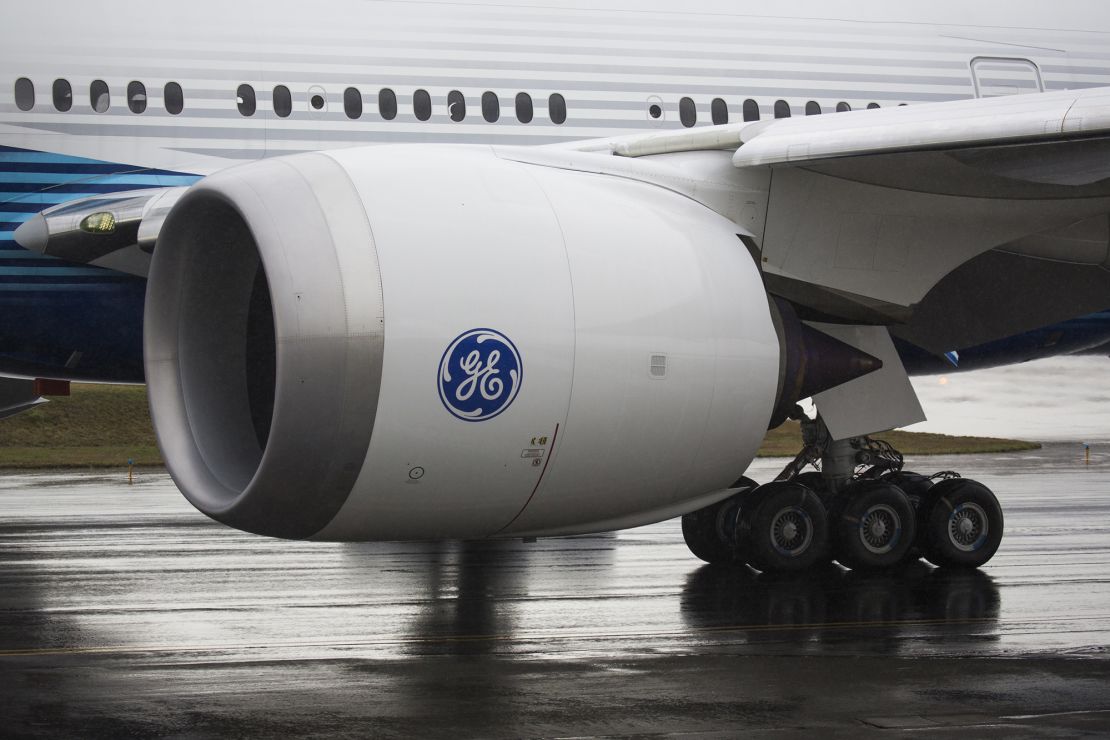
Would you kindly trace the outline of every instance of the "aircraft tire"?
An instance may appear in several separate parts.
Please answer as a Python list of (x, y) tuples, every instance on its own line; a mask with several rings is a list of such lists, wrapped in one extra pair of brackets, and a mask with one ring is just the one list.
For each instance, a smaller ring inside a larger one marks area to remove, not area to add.
[(977, 568), (989, 561), (997, 551), (1003, 535), (1004, 519), (1000, 504), (991, 490), (977, 481), (959, 478), (938, 482), (929, 492), (927, 503), (922, 512), (922, 523), (925, 528), (924, 551), (926, 559), (939, 567), (956, 567)]
[(827, 559), (828, 545), (828, 517), (824, 506), (816, 494), (806, 486), (793, 482), (774, 482), (759, 487), (751, 493), (741, 509), (738, 521), (737, 541), (741, 555), (752, 567), (765, 572), (797, 572), (806, 570)]
[(710, 564), (725, 564), (735, 562), (737, 558), (735, 537), (736, 529), (736, 519), (742, 499), (759, 485), (756, 482), (743, 476), (731, 487), (746, 489), (728, 498), (704, 508), (682, 516), (681, 521), (683, 537), (689, 549), (696, 557)]
[(914, 543), (916, 525), (914, 508), (903, 490), (896, 485), (881, 480), (873, 481), (861, 481), (849, 487), (838, 496), (833, 527), (835, 557), (841, 564), (854, 570), (880, 570), (894, 567), (905, 562)]

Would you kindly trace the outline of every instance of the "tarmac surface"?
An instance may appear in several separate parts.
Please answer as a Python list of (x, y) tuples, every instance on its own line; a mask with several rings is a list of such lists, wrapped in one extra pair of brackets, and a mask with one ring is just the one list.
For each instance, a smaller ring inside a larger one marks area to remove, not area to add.
[[(1005, 507), (1006, 535), (997, 557), (979, 572), (944, 572), (922, 564), (896, 574), (863, 576), (833, 566), (803, 578), (768, 578), (744, 569), (706, 567), (688, 553), (676, 520), (616, 534), (536, 541), (342, 545), (276, 541), (236, 532), (195, 513), (163, 473), (145, 473), (130, 487), (125, 474), (10, 474), (0, 477), (0, 736), (157, 737), (263, 736), (436, 737), (760, 736), (881, 737), (897, 736), (1062, 737), (1110, 735), (1110, 443), (1097, 447), (1088, 468), (1077, 445), (1055, 445), (1031, 454), (914, 459), (907, 467), (924, 473), (954, 468), (993, 487)], [(765, 482), (785, 461), (759, 461), (748, 474)]]

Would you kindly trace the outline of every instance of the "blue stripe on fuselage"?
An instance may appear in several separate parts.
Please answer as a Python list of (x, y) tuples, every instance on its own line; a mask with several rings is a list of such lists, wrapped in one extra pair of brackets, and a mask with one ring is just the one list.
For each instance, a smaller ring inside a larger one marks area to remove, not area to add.
[(934, 354), (896, 338), (895, 344), (907, 370), (912, 375), (944, 374), (996, 367), (1062, 355), (1085, 354), (1106, 347), (1110, 340), (1110, 309), (981, 345), (959, 349), (959, 365), (957, 369), (942, 355)]
[(81, 264), (75, 264), (23, 250), (14, 242), (13, 233), (18, 226), (43, 209), (85, 197), (132, 190), (190, 185), (200, 178), (194, 175), (52, 153), (31, 151), (0, 146), (0, 357), (0, 371), (56, 377), (138, 382), (142, 380), (142, 316), (145, 281), (122, 273)]

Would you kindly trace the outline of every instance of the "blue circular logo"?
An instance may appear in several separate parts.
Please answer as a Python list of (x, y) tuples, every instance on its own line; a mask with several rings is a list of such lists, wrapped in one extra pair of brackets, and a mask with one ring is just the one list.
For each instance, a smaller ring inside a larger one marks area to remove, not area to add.
[(517, 396), (522, 380), (522, 361), (516, 348), (508, 338), (495, 330), (481, 328), (465, 332), (452, 341), (442, 356), (438, 376), (439, 395), (446, 408), (457, 418), (467, 421), (482, 421), (495, 417), (507, 408)]

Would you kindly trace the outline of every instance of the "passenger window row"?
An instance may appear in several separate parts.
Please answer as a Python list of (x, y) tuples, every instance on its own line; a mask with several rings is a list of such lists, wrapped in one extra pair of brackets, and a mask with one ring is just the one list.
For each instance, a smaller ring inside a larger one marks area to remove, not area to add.
[[(394, 120), (399, 112), (397, 95), (392, 88), (383, 88), (377, 92), (377, 104), (379, 115), (386, 121)], [(271, 93), (274, 114), (281, 118), (289, 117), (293, 110), (293, 95), (286, 85), (276, 85)], [(349, 87), (344, 90), (342, 97), (344, 113), (349, 119), (356, 120), (364, 115), (363, 93), (357, 88)], [(420, 121), (429, 121), (433, 114), (433, 104), (431, 95), (426, 89), (416, 89), (412, 97), (413, 115)], [(237, 90), (237, 106), (241, 115), (249, 117), (257, 113), (257, 94), (253, 86), (242, 83)], [(451, 90), (446, 97), (448, 117), (455, 122), (461, 122), (466, 119), (468, 111), (465, 96), (461, 91)], [(501, 103), (497, 93), (487, 91), (482, 94), (480, 107), (483, 120), (493, 123), (499, 120), (501, 115)], [(534, 107), (532, 95), (521, 91), (514, 98), (514, 109), (516, 119), (522, 123), (531, 123), (534, 118)], [(562, 125), (567, 120), (567, 105), (563, 95), (555, 93), (548, 96), (548, 112), (551, 122)], [(320, 88), (310, 88), (309, 104), (314, 110), (321, 111), (327, 107), (326, 93)]]
[[(53, 105), (56, 110), (62, 112), (69, 112), (74, 105), (73, 88), (68, 80), (59, 78), (53, 82), (51, 91)], [(89, 106), (96, 113), (106, 113), (110, 106), (110, 92), (106, 81), (96, 79), (89, 86)], [(142, 82), (132, 81), (127, 84), (126, 95), (128, 108), (133, 113), (140, 114), (146, 112), (148, 105), (147, 87)], [(167, 112), (173, 115), (179, 115), (184, 110), (184, 95), (181, 85), (175, 82), (168, 82), (163, 88), (163, 103)], [(35, 104), (35, 90), (33, 82), (24, 77), (16, 80), (14, 89), (16, 106), (22, 111), (31, 111)]]
[[(684, 97), (679, 100), (679, 120), (685, 128), (693, 127), (697, 122), (697, 108), (693, 98)], [(720, 125), (729, 123), (729, 110), (726, 101), (721, 98), (713, 98), (710, 107), (711, 117), (713, 125)], [(759, 121), (761, 117), (760, 106), (755, 99), (748, 99), (743, 102), (741, 109), (743, 122)], [(773, 105), (774, 118), (788, 118), (792, 116), (792, 108), (786, 100), (777, 100)], [(649, 100), (648, 114), (650, 118), (657, 119), (662, 118), (663, 110), (657, 98)], [(816, 101), (808, 101), (803, 108), (806, 116), (823, 114), (822, 105)], [(848, 102), (839, 102), (835, 107), (836, 112), (848, 112), (853, 109)], [(880, 104), (872, 102), (867, 105), (867, 109), (878, 109)]]
[[(89, 105), (95, 113), (107, 112), (111, 103), (108, 83), (98, 79), (89, 84)], [(72, 86), (66, 79), (56, 79), (52, 86), (52, 99), (55, 110), (69, 112), (74, 103)], [(127, 85), (126, 97), (129, 110), (136, 114), (144, 113), (148, 106), (147, 88), (142, 82), (132, 81)], [(30, 79), (22, 77), (15, 81), (14, 94), (17, 107), (22, 111), (31, 111), (35, 104), (35, 87)], [(184, 94), (180, 83), (168, 82), (163, 89), (163, 104), (168, 114), (177, 115), (184, 110)], [(357, 87), (347, 87), (342, 96), (344, 112), (349, 119), (356, 120), (364, 116), (363, 95)], [(242, 116), (253, 116), (257, 110), (257, 95), (253, 86), (241, 83), (236, 90), (237, 108)], [(272, 91), (273, 112), (280, 118), (290, 117), (293, 110), (293, 98), (289, 87), (278, 85)], [(377, 95), (378, 112), (384, 120), (395, 120), (399, 111), (396, 93), (391, 88), (382, 88)], [(495, 92), (487, 91), (482, 94), (480, 108), (483, 119), (491, 124), (501, 117), (501, 100)], [(419, 89), (412, 94), (413, 113), (419, 121), (428, 121), (432, 116), (432, 99), (427, 90)], [(466, 98), (461, 91), (454, 90), (447, 94), (447, 110), (451, 121), (462, 122), (467, 116)], [(514, 98), (514, 114), (520, 123), (531, 123), (535, 117), (532, 96), (521, 91)], [(548, 114), (552, 122), (561, 125), (567, 120), (567, 105), (563, 95), (554, 92), (548, 98)], [(693, 127), (697, 122), (697, 106), (691, 97), (682, 97), (679, 102), (679, 119), (684, 127)], [(709, 107), (714, 126), (729, 123), (729, 107), (723, 98), (714, 98)], [(743, 122), (760, 121), (760, 106), (755, 99), (746, 99), (741, 106)], [(328, 104), (323, 88), (313, 87), (309, 89), (309, 104), (313, 110), (322, 111)], [(774, 118), (791, 118), (792, 108), (786, 100), (777, 100), (773, 105)], [(648, 109), (648, 116), (656, 120), (663, 116), (661, 100), (652, 97)], [(804, 105), (805, 115), (820, 115), (823, 111), (821, 104), (811, 100)], [(852, 111), (850, 103), (840, 101), (835, 107), (836, 112)], [(868, 109), (880, 108), (879, 103), (867, 104)]]

